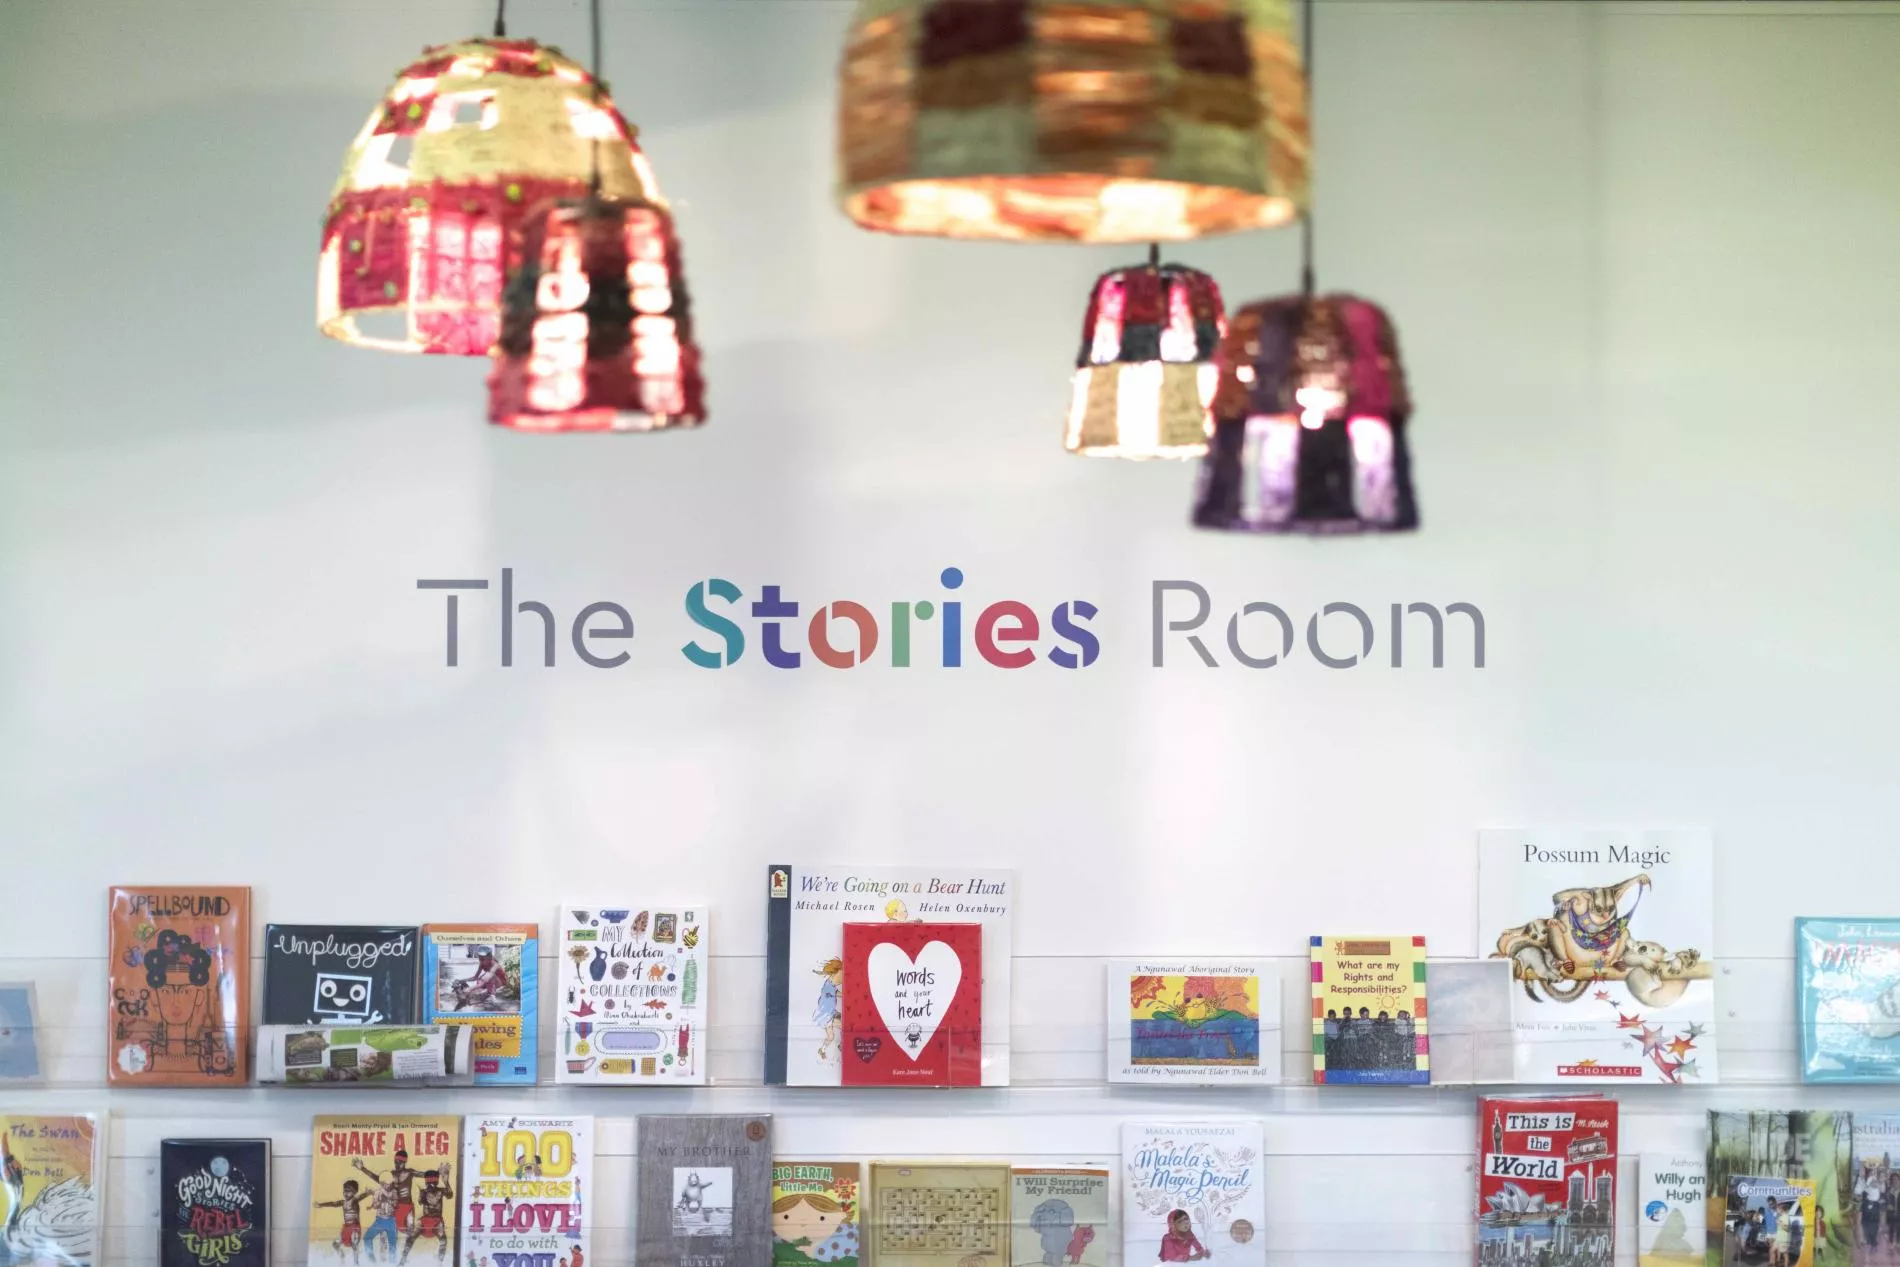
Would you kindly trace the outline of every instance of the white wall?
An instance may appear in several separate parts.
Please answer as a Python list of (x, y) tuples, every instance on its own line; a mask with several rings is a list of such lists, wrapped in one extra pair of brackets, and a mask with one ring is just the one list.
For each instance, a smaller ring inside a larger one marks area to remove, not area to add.
[[(1894, 911), (1900, 894), (1892, 832), (1900, 679), (1892, 654), (1900, 544), (1900, 236), (1900, 5), (1323, 3), (1316, 93), (1321, 280), (1373, 296), (1395, 313), (1419, 405), (1413, 434), (1426, 530), (1405, 540), (1227, 540), (1184, 527), (1191, 470), (1068, 459), (1058, 431), (1088, 281), (1133, 252), (900, 241), (857, 232), (828, 203), (832, 85), (843, 0), (626, 0), (609, 5), (607, 73), (678, 206), (715, 420), (694, 436), (551, 439), (502, 434), (482, 424), (481, 365), (360, 353), (319, 339), (310, 322), (318, 219), (341, 152), (395, 69), (422, 45), (486, 27), (484, 5), (20, 0), (0, 9), (0, 595), (1, 978), (32, 976), (67, 1046), (62, 1085), (8, 1103), (112, 1108), (116, 1259), (148, 1261), (157, 1137), (211, 1130), (272, 1132), (287, 1223), (299, 1219), (307, 1114), (419, 1103), (371, 1096), (108, 1094), (98, 1085), (103, 887), (132, 880), (251, 882), (262, 920), (548, 918), (561, 897), (597, 889), (696, 896), (716, 912), (721, 1043), (736, 1087), (695, 1095), (453, 1094), (429, 1100), (460, 1111), (554, 1102), (609, 1116), (710, 1105), (772, 1107), (784, 1152), (1040, 1154), (1108, 1150), (1118, 1116), (1267, 1112), (1279, 1250), (1344, 1250), (1340, 1263), (1463, 1261), (1471, 1107), (1463, 1094), (1163, 1098), (1077, 1087), (1102, 955), (1198, 951), (1297, 956), (1311, 930), (1422, 930), (1438, 955), (1475, 954), (1473, 829), (1480, 824), (1707, 824), (1718, 830), (1720, 939), (1736, 1081), (1716, 1091), (1627, 1097), (1624, 1149), (1695, 1147), (1707, 1106), (1828, 1102), (1788, 1085), (1790, 916)], [(755, 1090), (763, 864), (798, 859), (1007, 863), (1021, 872), (1016, 1046), (1073, 1049), (1006, 1094), (862, 1100)], [(1095, 602), (1105, 653), (1089, 670), (769, 670), (758, 657), (709, 673), (681, 659), (686, 587), (713, 574), (813, 602), (941, 599), (937, 572), (963, 568), (965, 601)], [(1182, 646), (1149, 667), (1149, 583), (1193, 578), (1223, 605), (1473, 601), (1488, 619), (1487, 667), (1201, 669)], [(414, 591), (418, 576), (496, 575), (509, 565), (523, 593), (570, 613), (595, 598), (622, 601), (640, 625), (627, 669), (496, 667), (491, 599), (456, 671), (441, 667), (441, 600)], [(1296, 242), (1284, 233), (1185, 246), (1238, 300), (1292, 284)], [(512, 30), (584, 52), (582, 7), (515, 0)], [(603, 1183), (628, 1186), (627, 1129), (602, 1130)], [(1350, 1193), (1374, 1185), (1395, 1194), (1369, 1215)]]

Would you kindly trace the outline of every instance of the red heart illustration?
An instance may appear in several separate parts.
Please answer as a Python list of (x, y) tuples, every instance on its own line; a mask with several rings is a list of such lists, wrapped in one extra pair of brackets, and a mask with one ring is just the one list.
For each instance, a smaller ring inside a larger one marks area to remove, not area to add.
[(855, 1051), (858, 1057), (862, 1062), (869, 1063), (875, 1058), (881, 1048), (881, 1039), (875, 1036), (855, 1037), (853, 1041)]

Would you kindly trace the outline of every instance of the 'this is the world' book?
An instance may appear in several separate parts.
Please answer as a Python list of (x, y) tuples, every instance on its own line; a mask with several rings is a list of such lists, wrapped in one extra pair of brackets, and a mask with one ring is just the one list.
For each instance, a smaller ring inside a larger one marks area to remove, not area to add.
[(1311, 943), (1312, 1023), (1314, 1082), (1324, 1084), (1422, 1084), (1431, 1081), (1428, 1040), (1425, 938), (1421, 936), (1312, 936)]
[(1523, 1099), (1479, 1098), (1479, 1154), (1477, 1267), (1530, 1263), (1564, 1267), (1592, 1267), (1613, 1262), (1616, 1216), (1617, 1102), (1606, 1097), (1580, 1096), (1563, 1098)]
[(160, 1262), (163, 1267), (266, 1267), (270, 1260), (270, 1141), (266, 1139), (166, 1139), (160, 1144)]
[(243, 1085), (249, 1077), (250, 969), (250, 889), (243, 887), (181, 886), (118, 886), (109, 891), (108, 1017), (107, 1078), (110, 1085), (183, 1086)]

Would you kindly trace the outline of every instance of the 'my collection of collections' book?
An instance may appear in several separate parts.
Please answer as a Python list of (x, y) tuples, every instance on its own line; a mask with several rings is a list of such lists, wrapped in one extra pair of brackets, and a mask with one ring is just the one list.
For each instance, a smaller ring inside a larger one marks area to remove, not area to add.
[[(1482, 833), (1478, 913), (1485, 960), (1427, 963), (1424, 938), (1400, 933), (1310, 937), (1310, 1078), (1321, 1085), (1541, 1084), (1589, 1094), (1478, 1100), (1476, 1258), (1479, 1267), (1609, 1267), (1616, 1250), (1617, 1107), (1603, 1087), (1717, 1082), (1711, 839), (1703, 832), (1557, 833)], [(700, 1085), (708, 1082), (711, 919), (698, 903), (562, 906), (548, 953), (552, 1024), (544, 1046), (540, 924), (265, 925), (261, 1015), (252, 1029), (250, 890), (233, 887), (121, 886), (110, 891), (106, 1079), (112, 1087), (245, 1085)], [(851, 1267), (863, 1256), (883, 1267), (1106, 1267), (1111, 1187), (1118, 1188), (1123, 1265), (1263, 1261), (1268, 1242), (1258, 1120), (1124, 1124), (1119, 1186), (1114, 1166), (772, 1160), (769, 1115), (639, 1117), (635, 1194), (597, 1194), (636, 1234), (639, 1267)], [(788, 1086), (974, 1087), (1008, 1085), (1013, 872), (773, 866), (768, 869), (764, 1083)], [(311, 1136), (309, 1263), (437, 1260), (478, 1267), (584, 1267), (595, 1225), (590, 1116), (317, 1117)], [(1900, 1168), (1890, 1160), (1900, 1114), (1712, 1113), (1706, 1156), (1640, 1158), (1637, 1247), (1645, 1265), (1704, 1259), (1713, 1267), (1820, 1267), (1900, 1261)], [(1203, 956), (1112, 960), (1106, 968), (1106, 1079), (1113, 1083), (1241, 1087), (1282, 1081), (1281, 970), (1270, 960)], [(1900, 1082), (1900, 919), (1801, 919), (1795, 928), (1802, 1077), (1809, 1082)], [(104, 1118), (0, 1114), (7, 1201), (0, 1264), (96, 1261)], [(162, 1263), (242, 1265), (267, 1261), (271, 1217), (268, 1140), (172, 1139), (162, 1145)], [(32, 986), (0, 986), (0, 1083), (40, 1076)]]

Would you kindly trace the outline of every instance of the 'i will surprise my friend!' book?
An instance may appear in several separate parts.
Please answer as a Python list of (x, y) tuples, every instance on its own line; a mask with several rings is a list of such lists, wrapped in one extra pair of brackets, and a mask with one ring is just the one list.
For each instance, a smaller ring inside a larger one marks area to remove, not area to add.
[(847, 923), (844, 928), (844, 1033), (843, 1085), (974, 1086), (981, 1084), (982, 1062), (981, 996), (982, 979), (981, 926), (972, 923)]

